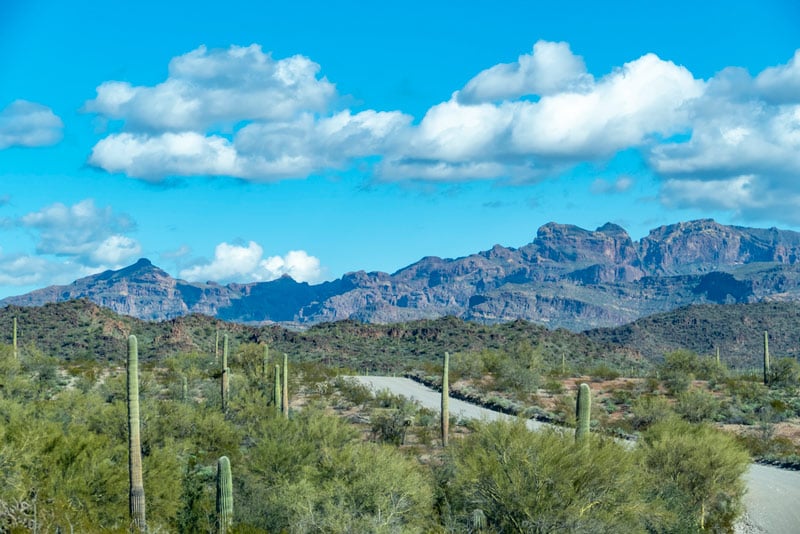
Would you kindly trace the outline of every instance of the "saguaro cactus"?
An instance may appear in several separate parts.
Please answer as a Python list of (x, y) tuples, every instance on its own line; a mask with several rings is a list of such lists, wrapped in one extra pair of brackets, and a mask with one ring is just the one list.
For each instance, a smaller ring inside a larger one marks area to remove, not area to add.
[(282, 408), (284, 417), (288, 419), (289, 411), (288, 382), (288, 356), (284, 352), (283, 369), (283, 374), (282, 403)]
[(232, 525), (233, 521), (233, 506), (232, 483), (232, 476), (230, 462), (228, 457), (223, 456), (218, 459), (216, 504), (218, 529), (219, 534), (225, 534)]
[(264, 351), (262, 369), (262, 379), (266, 380), (268, 371), (269, 361), (269, 347), (266, 343), (264, 346)]
[(128, 356), (127, 379), (128, 404), (129, 458), (129, 505), (131, 524), (133, 530), (137, 529), (142, 532), (146, 532), (145, 495), (143, 486), (140, 432), (139, 403), (138, 376), (138, 350), (137, 339), (134, 335), (130, 335), (128, 341)]
[(187, 375), (181, 375), (181, 399), (183, 403), (188, 402), (188, 380), (186, 376)]
[(770, 371), (770, 365), (769, 342), (769, 338), (768, 331), (764, 331), (764, 336), (763, 364), (763, 381), (765, 385), (769, 385)]
[(223, 342), (223, 358), (222, 363), (221, 386), (222, 411), (227, 411), (229, 389), (229, 369), (227, 364), (228, 362), (228, 335), (224, 333)]
[(15, 359), (18, 359), (18, 353), (17, 330), (17, 319), (15, 316), (13, 319), (13, 341), (12, 339), (13, 347), (13, 355)]
[(575, 437), (576, 441), (581, 441), (588, 437), (590, 430), (591, 396), (590, 387), (585, 383), (581, 383), (579, 391), (576, 406), (576, 432)]
[(219, 361), (219, 331), (218, 328), (215, 332), (215, 361)]
[(275, 364), (274, 369), (274, 380), (273, 401), (277, 412), (281, 410), (281, 402), (282, 398), (281, 391), (280, 366), (281, 365)]
[(442, 379), (441, 406), (441, 437), (443, 447), (447, 447), (448, 443), (449, 429), (449, 353), (445, 351), (444, 359)]

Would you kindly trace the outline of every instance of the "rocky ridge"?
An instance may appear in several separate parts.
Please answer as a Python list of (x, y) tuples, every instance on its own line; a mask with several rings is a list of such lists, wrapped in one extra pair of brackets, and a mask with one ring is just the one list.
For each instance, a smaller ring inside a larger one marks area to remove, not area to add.
[(175, 279), (145, 258), (128, 267), (83, 278), (65, 286), (54, 286), (0, 301), (0, 305), (34, 305), (84, 298), (117, 312), (148, 320), (168, 319), (196, 312), (227, 320), (254, 323), (274, 322), (301, 325), (346, 319), (386, 323), (452, 315), (471, 320), (491, 323), (523, 319), (573, 330), (620, 325), (650, 314), (696, 303), (739, 303), (772, 300), (800, 300), (800, 232), (773, 229), (759, 229), (722, 225), (707, 219), (659, 227), (636, 243), (622, 227), (608, 223), (593, 231), (566, 224), (549, 223), (539, 228), (533, 242), (517, 249), (496, 245), (488, 250), (457, 259), (427, 257), (394, 273), (357, 271), (330, 282), (310, 286), (285, 277), (273, 281), (243, 284), (192, 283)]

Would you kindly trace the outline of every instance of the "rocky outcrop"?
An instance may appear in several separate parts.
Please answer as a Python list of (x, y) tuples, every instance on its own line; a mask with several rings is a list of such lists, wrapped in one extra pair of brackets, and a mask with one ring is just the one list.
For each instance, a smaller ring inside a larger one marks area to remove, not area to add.
[(243, 284), (192, 283), (174, 279), (144, 258), (124, 269), (86, 277), (67, 286), (55, 286), (3, 300), (0, 304), (35, 305), (83, 297), (117, 312), (149, 320), (173, 318), (190, 313), (200, 313), (238, 322), (278, 322), (299, 325), (347, 319), (386, 323), (452, 315), (488, 323), (524, 319), (575, 330), (626, 323), (646, 315), (694, 303), (731, 303), (770, 300), (800, 300), (800, 233), (774, 229), (755, 229), (722, 225), (710, 220), (698, 220), (656, 228), (639, 242), (634, 242), (622, 227), (609, 223), (591, 231), (570, 225), (549, 223), (541, 227), (531, 243), (518, 249), (497, 245), (486, 251), (456, 259), (427, 257), (392, 274), (360, 271), (317, 285), (296, 282), (287, 276), (270, 282)]

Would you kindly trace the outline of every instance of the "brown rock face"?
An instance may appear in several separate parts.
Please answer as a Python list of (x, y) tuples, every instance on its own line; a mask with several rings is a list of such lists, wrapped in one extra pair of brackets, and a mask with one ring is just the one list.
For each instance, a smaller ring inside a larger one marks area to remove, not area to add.
[(594, 231), (588, 231), (572, 225), (549, 223), (540, 228), (532, 245), (537, 252), (537, 259), (541, 262), (551, 261), (563, 265), (571, 272), (589, 270), (591, 280), (608, 282), (637, 280), (645, 274), (639, 267), (640, 262), (636, 247), (627, 232), (619, 226), (608, 223)]
[(797, 263), (800, 252), (800, 241), (798, 233), (774, 229), (764, 230), (721, 225), (710, 219), (705, 219), (660, 227), (651, 231), (649, 235), (642, 239), (639, 250), (644, 268), (652, 274), (680, 274), (694, 272), (703, 272), (755, 262), (773, 262), (785, 264)]

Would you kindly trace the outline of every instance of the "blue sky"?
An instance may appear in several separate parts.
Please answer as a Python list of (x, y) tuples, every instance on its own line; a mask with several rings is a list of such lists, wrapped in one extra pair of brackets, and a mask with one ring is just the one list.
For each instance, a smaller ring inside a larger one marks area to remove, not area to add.
[(192, 280), (265, 281), (284, 274), (314, 283), (360, 269), (394, 271), (427, 255), (459, 257), (500, 244), (517, 247), (532, 241), (540, 225), (553, 220), (592, 229), (610, 221), (624, 226), (636, 240), (656, 226), (708, 216), (727, 224), (800, 229), (800, 8), (792, 1), (728, 2), (450, 2), (132, 2), (3, 0), (0, 13), (0, 298), (148, 258), (174, 276)]

